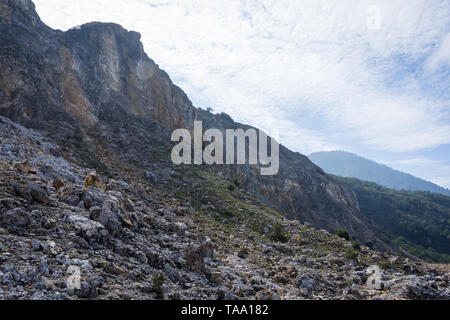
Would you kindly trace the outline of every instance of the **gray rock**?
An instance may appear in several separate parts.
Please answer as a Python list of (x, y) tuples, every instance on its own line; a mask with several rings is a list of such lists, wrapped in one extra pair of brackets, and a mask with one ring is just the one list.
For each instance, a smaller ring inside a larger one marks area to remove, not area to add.
[(81, 199), (83, 202), (86, 209), (90, 209), (93, 207), (102, 207), (105, 200), (105, 196), (102, 196), (100, 191), (97, 190), (93, 188), (88, 188), (90, 189), (85, 192), (84, 192)]
[(90, 217), (91, 219), (100, 223), (105, 227), (112, 236), (116, 236), (120, 231), (122, 229), (121, 224), (121, 216), (120, 209), (117, 204), (117, 203), (111, 200), (104, 201), (104, 203), (101, 211), (91, 211)]
[(30, 226), (31, 223), (30, 214), (22, 208), (15, 208), (4, 213), (0, 215), (0, 225), (12, 232), (20, 233), (24, 233), (26, 229)]
[(157, 175), (150, 171), (146, 171), (148, 172), (145, 172), (145, 176), (147, 180), (151, 181), (152, 183), (157, 184), (159, 183), (159, 177), (158, 179)]
[(50, 269), (48, 265), (47, 259), (45, 258), (41, 258), (40, 261), (39, 271), (45, 275), (48, 276), (50, 275)]
[(41, 243), (37, 240), (36, 239), (32, 239), (31, 244), (31, 246), (34, 251), (38, 251), (42, 249)]
[(77, 206), (79, 204), (80, 200), (79, 196), (74, 194), (70, 195), (68, 195), (62, 198), (62, 200), (63, 202), (72, 206)]
[(206, 257), (210, 259), (214, 257), (214, 246), (211, 240), (207, 238), (200, 245), (196, 244), (188, 246), (186, 250), (184, 258), (186, 261), (188, 266), (193, 270), (199, 272), (205, 272), (206, 270), (205, 262), (204, 261)]
[(311, 276), (306, 275), (302, 275), (297, 279), (296, 284), (301, 291), (303, 295), (310, 295), (310, 294), (313, 289), (315, 284), (315, 280), (310, 277)]
[(163, 269), (164, 274), (168, 277), (167, 278), (176, 283), (182, 283), (183, 279), (177, 270), (173, 268), (170, 264), (166, 263), (165, 262)]
[(82, 282), (80, 290), (77, 290), (76, 292), (79, 298), (94, 298), (98, 296), (99, 295), (99, 291), (98, 290), (101, 284), (101, 279), (98, 277), (91, 277), (87, 280)]
[(56, 258), (57, 261), (64, 266), (69, 265), (70, 261), (68, 257), (64, 253), (60, 253), (62, 254), (59, 254)]
[(239, 297), (249, 297), (255, 295), (255, 290), (251, 287), (242, 283), (241, 281), (233, 286), (232, 290), (235, 295)]
[(29, 184), (28, 186), (32, 199), (36, 202), (44, 204), (49, 204), (50, 202), (48, 192), (44, 189), (38, 186), (33, 184)]
[(97, 242), (103, 244), (108, 241), (109, 237), (109, 233), (102, 224), (96, 221), (91, 220), (83, 216), (79, 215), (72, 215), (68, 218), (73, 225), (80, 236), (84, 238), (87, 242), (92, 243)]

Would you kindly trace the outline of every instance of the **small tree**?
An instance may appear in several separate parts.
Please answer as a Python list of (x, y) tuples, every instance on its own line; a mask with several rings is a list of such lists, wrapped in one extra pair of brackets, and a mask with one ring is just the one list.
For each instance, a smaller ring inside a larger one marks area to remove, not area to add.
[(349, 260), (353, 260), (357, 261), (358, 255), (359, 254), (355, 251), (351, 249), (348, 249), (345, 254), (345, 258)]
[(348, 241), (350, 240), (350, 236), (348, 232), (348, 231), (341, 229), (337, 229), (339, 230), (335, 230), (335, 234), (340, 237)]
[(358, 250), (358, 251), (361, 250), (361, 246), (360, 245), (357, 241), (353, 241), (352, 244), (353, 249)]
[(164, 273), (160, 272), (158, 272), (153, 276), (152, 281), (153, 286), (153, 290), (161, 299), (163, 296), (163, 291), (162, 287), (165, 281), (165, 277)]
[(278, 241), (284, 243), (285, 243), (289, 241), (289, 238), (287, 234), (283, 225), (279, 223), (278, 223), (274, 225), (271, 237), (273, 239), (271, 240)]

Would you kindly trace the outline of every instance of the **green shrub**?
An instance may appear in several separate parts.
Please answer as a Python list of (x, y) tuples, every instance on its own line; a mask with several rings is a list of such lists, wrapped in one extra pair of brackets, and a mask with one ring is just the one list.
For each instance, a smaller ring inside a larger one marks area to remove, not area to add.
[(223, 216), (228, 217), (230, 218), (235, 216), (233, 212), (229, 210), (228, 210), (224, 209), (226, 210), (221, 211), (221, 213)]
[(387, 259), (383, 259), (379, 261), (378, 260), (377, 264), (381, 269), (386, 270), (393, 269), (394, 267), (391, 262)]
[(164, 273), (160, 272), (158, 272), (153, 276), (152, 281), (153, 287), (153, 291), (159, 296), (157, 297), (161, 297), (163, 296), (163, 292), (162, 287), (165, 281), (165, 277)]
[(449, 239), (450, 221), (450, 197), (437, 193), (417, 191), (413, 192), (392, 190), (373, 183), (357, 180), (359, 179), (336, 177), (342, 182), (355, 191), (360, 207), (360, 212), (373, 222), (374, 227), (397, 245), (411, 254), (429, 262), (450, 263), (450, 243)]
[(271, 239), (275, 241), (279, 241), (280, 242), (285, 243), (289, 241), (289, 238), (287, 234), (283, 225), (279, 223), (278, 223), (274, 225), (272, 232)]
[(360, 245), (357, 241), (353, 241), (352, 244), (353, 249), (356, 250), (360, 251), (361, 250), (361, 246)]
[(345, 258), (349, 260), (353, 260), (357, 261), (358, 255), (358, 254), (355, 250), (349, 249), (346, 251)]
[(350, 240), (350, 236), (348, 232), (349, 231), (339, 229), (337, 230), (335, 230), (335, 234), (340, 237), (348, 241)]
[(227, 187), (228, 190), (232, 192), (235, 190), (236, 186), (233, 184), (229, 184)]

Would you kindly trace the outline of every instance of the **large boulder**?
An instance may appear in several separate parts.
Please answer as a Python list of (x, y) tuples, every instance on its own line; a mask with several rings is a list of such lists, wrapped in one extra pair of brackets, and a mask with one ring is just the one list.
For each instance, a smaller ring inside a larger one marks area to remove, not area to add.
[(6, 229), (11, 232), (18, 233), (23, 233), (27, 229), (31, 222), (31, 218), (29, 213), (25, 209), (21, 208), (16, 208), (0, 214), (0, 225)]
[(213, 259), (214, 255), (214, 245), (210, 239), (207, 238), (199, 244), (193, 244), (187, 247), (184, 258), (186, 261), (188, 266), (193, 270), (199, 272), (206, 272), (205, 258)]
[(121, 219), (121, 214), (119, 206), (116, 202), (111, 200), (106, 200), (100, 210), (95, 210), (91, 211), (90, 217), (91, 219), (100, 223), (105, 227), (112, 236), (118, 235), (122, 228), (121, 223), (122, 217)]
[(96, 243), (105, 244), (109, 238), (109, 233), (102, 224), (96, 221), (91, 220), (81, 215), (70, 215), (69, 219), (79, 235), (85, 239), (89, 244)]
[(102, 207), (106, 197), (106, 195), (96, 188), (90, 188), (84, 192), (81, 198), (83, 202), (86, 209), (89, 209), (93, 207)]
[(43, 188), (37, 185), (32, 183), (22, 184), (16, 182), (12, 182), (11, 184), (13, 188), (14, 193), (19, 196), (25, 199), (30, 204), (34, 202), (45, 204), (49, 204), (50, 202), (49, 195), (47, 191)]

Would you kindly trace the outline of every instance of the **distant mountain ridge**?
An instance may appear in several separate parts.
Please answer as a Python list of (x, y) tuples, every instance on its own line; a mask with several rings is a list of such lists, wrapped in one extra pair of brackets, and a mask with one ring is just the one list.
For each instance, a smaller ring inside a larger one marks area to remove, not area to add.
[(329, 152), (318, 152), (309, 155), (310, 160), (320, 167), (329, 174), (345, 177), (351, 177), (366, 181), (373, 182), (388, 188), (397, 190), (420, 191), (426, 191), (438, 193), (445, 195), (450, 196), (450, 190), (446, 189), (428, 181), (418, 178), (414, 176), (391, 168), (385, 165), (380, 164), (374, 161), (366, 159), (350, 152), (338, 151), (331, 151)]

